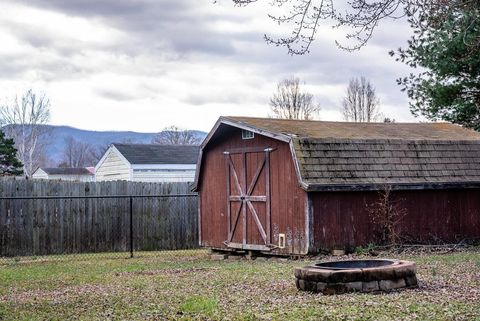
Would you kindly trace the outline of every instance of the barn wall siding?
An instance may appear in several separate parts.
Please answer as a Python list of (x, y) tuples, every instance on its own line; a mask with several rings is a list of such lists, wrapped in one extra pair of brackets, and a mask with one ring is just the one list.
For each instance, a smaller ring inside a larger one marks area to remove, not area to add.
[[(374, 224), (368, 206), (372, 207), (379, 199), (380, 193), (372, 189), (388, 184), (404, 183), (403, 190), (395, 190), (392, 194), (397, 206), (407, 211), (399, 225), (399, 232), (403, 239), (415, 242), (455, 242), (467, 238), (480, 238), (480, 191), (477, 178), (478, 134), (455, 126), (443, 124), (403, 124), (395, 127), (396, 132), (392, 134), (393, 127), (380, 124), (325, 123), (240, 117), (226, 117), (219, 120), (202, 146), (202, 156), (194, 187), (199, 191), (200, 199), (199, 213), (200, 219), (201, 245), (216, 248), (226, 248), (228, 228), (227, 222), (228, 210), (233, 202), (239, 202), (239, 195), (227, 199), (227, 169), (224, 152), (233, 149), (272, 148), (270, 168), (271, 175), (272, 243), (278, 242), (278, 233), (285, 233), (287, 238), (286, 248), (275, 253), (284, 254), (314, 254), (324, 249), (340, 248), (349, 249), (382, 240), (378, 224)], [(300, 187), (291, 153), (297, 154), (298, 170), (302, 177), (302, 185), (309, 193)], [(232, 156), (233, 152), (228, 156), (235, 159), (232, 167), (249, 168), (249, 161), (244, 165), (238, 156)], [(242, 140), (241, 129), (256, 131), (253, 139)], [(241, 235), (233, 235), (232, 248), (241, 239)], [(442, 189), (435, 189), (438, 183), (442, 183)], [(351, 125), (355, 130), (344, 130)], [(241, 202), (249, 202), (246, 197)]]
[[(392, 193), (392, 198), (399, 208), (404, 208), (406, 212), (398, 226), (401, 237), (417, 242), (429, 242), (434, 241), (457, 242), (465, 238), (480, 238), (480, 189), (452, 189), (444, 190), (398, 191)], [(371, 242), (378, 242), (378, 229), (372, 222), (371, 215), (367, 209), (367, 206), (375, 203), (379, 196), (378, 192), (319, 192), (310, 194), (313, 204), (313, 211), (314, 247), (312, 251), (322, 249), (343, 248), (352, 249), (357, 246), (364, 246)]]
[(253, 139), (242, 140), (241, 129), (229, 127), (221, 129), (221, 134), (216, 139), (212, 140), (204, 150), (200, 180), (199, 196), (201, 200), (200, 204), (201, 222), (200, 230), (202, 235), (201, 245), (216, 248), (226, 248), (223, 242), (228, 239), (227, 215), (226, 166), (224, 152), (225, 150), (251, 147), (274, 148), (270, 156), (271, 195), (271, 218), (272, 244), (278, 244), (278, 234), (283, 232), (286, 236), (286, 246), (283, 250), (278, 249), (273, 252), (280, 253), (305, 254), (308, 247), (305, 213), (306, 201), (306, 194), (299, 186), (292, 159), (289, 144), (260, 135), (256, 135)]

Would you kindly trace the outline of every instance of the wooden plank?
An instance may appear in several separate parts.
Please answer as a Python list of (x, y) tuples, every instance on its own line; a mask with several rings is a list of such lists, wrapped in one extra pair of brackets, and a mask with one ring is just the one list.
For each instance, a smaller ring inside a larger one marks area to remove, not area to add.
[[(235, 187), (237, 188), (238, 194), (243, 195), (241, 194), (245, 194), (238, 177), (237, 171), (230, 156), (231, 155), (227, 155), (229, 159), (230, 170), (233, 175), (234, 179)], [(243, 156), (245, 155), (244, 153)]]
[(264, 158), (260, 165), (259, 165), (252, 181), (251, 182), (249, 187), (246, 193), (246, 195), (250, 195), (254, 189), (257, 183), (263, 168), (264, 168), (265, 162), (265, 158)]
[(267, 241), (266, 234), (261, 223), (259, 219), (256, 211), (251, 202), (247, 201), (246, 203), (248, 206), (250, 210), (250, 212), (253, 217), (258, 229), (260, 232), (265, 244), (267, 244)]
[[(245, 203), (245, 200), (242, 200), (243, 208), (242, 212), (243, 218), (242, 216), (243, 226), (243, 244), (246, 245), (247, 243), (247, 207)], [(247, 170), (246, 153), (242, 153), (242, 160), (243, 166), (242, 170), (243, 176), (242, 196), (246, 194), (247, 182)]]
[(235, 201), (239, 202), (243, 201), (258, 202), (265, 202), (267, 201), (267, 197), (265, 196), (251, 196), (246, 195), (248, 196), (230, 196), (229, 199), (231, 201)]
[(265, 150), (265, 171), (266, 197), (266, 214), (265, 212), (266, 218), (266, 231), (267, 245), (271, 243), (271, 217), (270, 200), (271, 202), (270, 195), (270, 154), (271, 150), (267, 150), (266, 152)]
[(228, 235), (228, 241), (231, 242), (233, 238), (236, 228), (237, 227), (240, 215), (241, 212), (242, 214), (242, 210), (244, 206), (244, 202), (241, 202), (238, 210), (235, 216), (235, 217), (232, 228), (229, 234)]
[(264, 245), (248, 244), (245, 245), (240, 243), (226, 243), (226, 246), (230, 248), (240, 249), (247, 250), (267, 251), (271, 251), (273, 249), (269, 247)]
[(231, 182), (230, 178), (231, 172), (230, 174), (231, 169), (230, 164), (230, 158), (229, 154), (225, 154), (225, 166), (226, 174), (225, 172), (226, 178), (226, 192), (227, 200), (226, 198), (227, 210), (227, 219), (228, 235), (231, 235), (231, 228), (232, 230), (231, 223), (231, 206), (229, 196), (230, 198), (231, 192)]
[(264, 152), (267, 147), (242, 147), (240, 148), (230, 148), (225, 151), (226, 153), (233, 154), (253, 153), (257, 153)]

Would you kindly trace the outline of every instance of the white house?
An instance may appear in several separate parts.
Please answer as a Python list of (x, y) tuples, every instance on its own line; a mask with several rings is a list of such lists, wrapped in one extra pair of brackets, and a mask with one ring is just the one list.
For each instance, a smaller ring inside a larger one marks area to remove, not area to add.
[(95, 180), (95, 176), (92, 170), (87, 169), (89, 168), (38, 168), (32, 175), (32, 179), (60, 180), (67, 181), (74, 181), (89, 182)]
[(95, 171), (96, 181), (126, 180), (131, 181), (156, 182), (193, 182), (195, 175), (196, 165), (199, 153), (199, 146), (181, 145), (132, 144), (120, 144), (114, 143), (108, 149), (96, 166)]

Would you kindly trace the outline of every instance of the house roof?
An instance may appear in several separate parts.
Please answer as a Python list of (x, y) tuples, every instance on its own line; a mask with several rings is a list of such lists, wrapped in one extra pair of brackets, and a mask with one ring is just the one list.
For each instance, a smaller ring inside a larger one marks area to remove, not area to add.
[(86, 168), (68, 168), (59, 167), (55, 168), (39, 168), (49, 175), (95, 175)]
[[(462, 185), (480, 186), (480, 133), (448, 123), (353, 123), (271, 119), (240, 117), (224, 117), (219, 119), (212, 133), (221, 125), (235, 126), (290, 143), (300, 185), (307, 191), (324, 190), (332, 190), (377, 189), (385, 185), (391, 185), (395, 188), (413, 189), (418, 188), (437, 188)], [(207, 145), (211, 132), (202, 146)]]
[(199, 146), (185, 145), (169, 145), (147, 144), (120, 144), (114, 143), (115, 148), (132, 164), (196, 164), (200, 148)]

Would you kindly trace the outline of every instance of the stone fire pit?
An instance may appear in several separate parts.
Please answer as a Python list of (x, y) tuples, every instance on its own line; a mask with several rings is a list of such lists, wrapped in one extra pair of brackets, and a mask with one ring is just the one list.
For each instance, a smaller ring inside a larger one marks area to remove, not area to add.
[(416, 266), (414, 262), (399, 260), (390, 260), (378, 259), (376, 260), (355, 260), (320, 263), (295, 269), (296, 285), (299, 290), (308, 291), (326, 294), (338, 294), (350, 292), (368, 292), (389, 291), (395, 289), (417, 286), (416, 271)]

